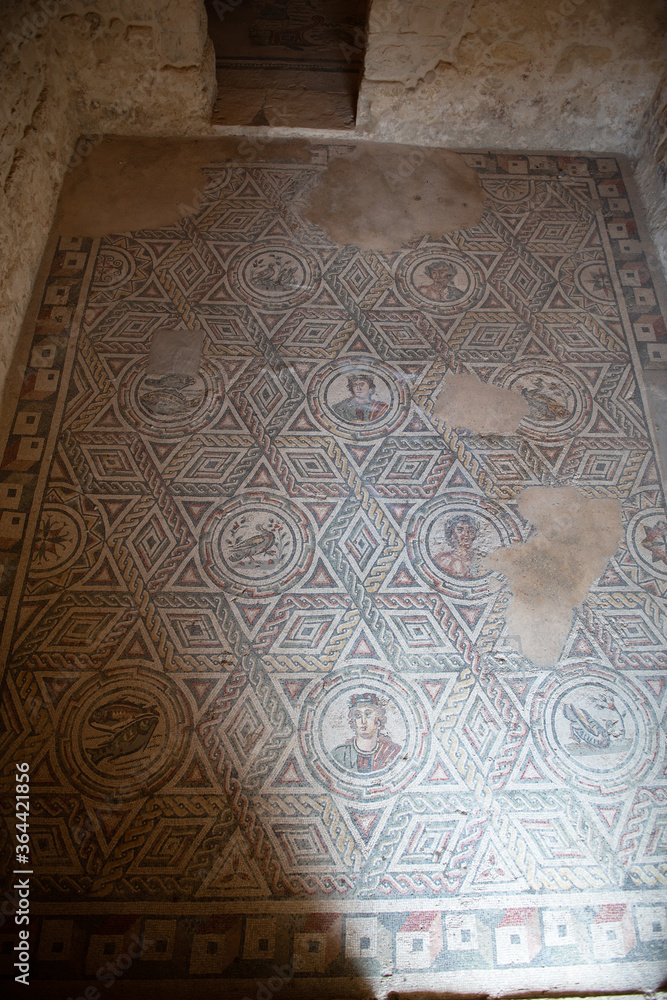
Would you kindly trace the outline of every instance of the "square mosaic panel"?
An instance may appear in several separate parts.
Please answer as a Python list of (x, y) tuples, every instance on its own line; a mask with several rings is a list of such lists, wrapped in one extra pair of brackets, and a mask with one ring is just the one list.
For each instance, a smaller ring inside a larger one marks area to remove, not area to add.
[[(379, 995), (391, 988), (487, 990), (490, 973), (499, 988), (625, 988), (658, 984), (664, 974), (667, 933), (667, 771), (665, 762), (667, 519), (640, 371), (667, 362), (666, 328), (620, 165), (612, 157), (464, 154), (485, 189), (485, 208), (478, 226), (381, 254), (333, 244), (295, 209), (326, 165), (332, 149), (322, 144), (309, 162), (234, 160), (208, 166), (205, 196), (196, 213), (171, 227), (94, 239), (60, 238), (46, 282), (25, 377), (0, 467), (3, 771), (5, 871), (14, 869), (13, 762), (29, 762), (33, 976), (59, 996), (66, 985), (153, 983), (224, 983), (225, 996), (255, 996), (257, 989), (333, 992), (354, 976)], [(482, 555), (531, 536), (517, 499), (528, 486), (575, 486), (585, 497), (621, 500), (624, 538), (579, 609), (555, 670), (540, 669), (507, 642), (508, 581), (486, 570)], [(447, 372), (475, 374), (486, 383), (524, 395), (530, 411), (513, 435), (478, 435), (438, 420), (432, 405)]]

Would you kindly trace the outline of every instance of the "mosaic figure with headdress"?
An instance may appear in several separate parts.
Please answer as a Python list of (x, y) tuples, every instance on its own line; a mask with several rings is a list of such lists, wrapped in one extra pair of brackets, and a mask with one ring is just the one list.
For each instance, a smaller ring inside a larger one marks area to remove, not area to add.
[(350, 696), (349, 703), (348, 719), (354, 735), (343, 744), (333, 749), (332, 754), (335, 761), (346, 769), (360, 773), (370, 773), (384, 768), (394, 761), (402, 748), (383, 733), (387, 721), (386, 702), (372, 692), (364, 692)]

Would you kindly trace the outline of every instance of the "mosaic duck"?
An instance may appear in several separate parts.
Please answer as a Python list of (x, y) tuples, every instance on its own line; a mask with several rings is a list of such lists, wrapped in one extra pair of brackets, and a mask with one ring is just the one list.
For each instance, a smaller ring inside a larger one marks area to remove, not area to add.
[(255, 527), (257, 533), (248, 538), (238, 542), (232, 547), (228, 557), (231, 563), (236, 563), (241, 562), (247, 558), (254, 559), (255, 556), (265, 553), (273, 547), (275, 543), (275, 532), (269, 528), (263, 529), (260, 524)]
[(574, 705), (566, 703), (563, 708), (563, 713), (571, 724), (571, 731), (573, 738), (579, 742), (601, 749), (607, 748), (610, 744), (610, 736), (606, 729), (585, 710)]

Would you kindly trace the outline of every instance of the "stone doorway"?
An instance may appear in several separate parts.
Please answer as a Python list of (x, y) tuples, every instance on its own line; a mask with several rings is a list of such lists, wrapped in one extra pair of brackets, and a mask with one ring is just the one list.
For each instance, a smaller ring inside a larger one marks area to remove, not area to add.
[(370, 0), (206, 0), (210, 36), (215, 46), (218, 97), (213, 114), (213, 124), (307, 127), (345, 129), (354, 127), (357, 101), (367, 39), (366, 24)]

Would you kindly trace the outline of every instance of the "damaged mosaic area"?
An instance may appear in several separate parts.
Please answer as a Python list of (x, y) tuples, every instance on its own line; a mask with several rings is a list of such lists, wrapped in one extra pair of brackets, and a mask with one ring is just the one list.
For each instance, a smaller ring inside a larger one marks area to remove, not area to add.
[[(231, 998), (287, 967), (292, 988), (325, 990), (353, 975), (380, 994), (394, 983), (430, 988), (489, 990), (488, 969), (502, 986), (620, 988), (661, 982), (667, 936), (667, 770), (665, 766), (667, 534), (664, 497), (643, 399), (641, 368), (666, 364), (665, 326), (619, 164), (611, 158), (461, 154), (485, 192), (482, 219), (473, 226), (380, 252), (337, 245), (300, 211), (337, 147), (320, 145), (308, 161), (212, 162), (199, 209), (172, 226), (94, 239), (61, 236), (47, 280), (21, 393), (0, 469), (3, 641), (2, 737), (6, 812), (14, 760), (31, 762), (32, 902), (39, 917), (33, 979), (84, 983), (142, 932), (155, 943), (126, 973), (127, 981), (223, 980)], [(542, 537), (527, 499), (559, 490), (563, 565), (604, 527), (610, 548), (576, 600), (552, 663), (542, 662), (508, 626), (507, 552)], [(515, 424), (482, 432), (447, 421), (447, 379), (465, 376), (515, 397)], [(572, 507), (593, 511), (579, 536), (568, 535)], [(14, 847), (9, 823), (1, 855), (7, 862)]]

